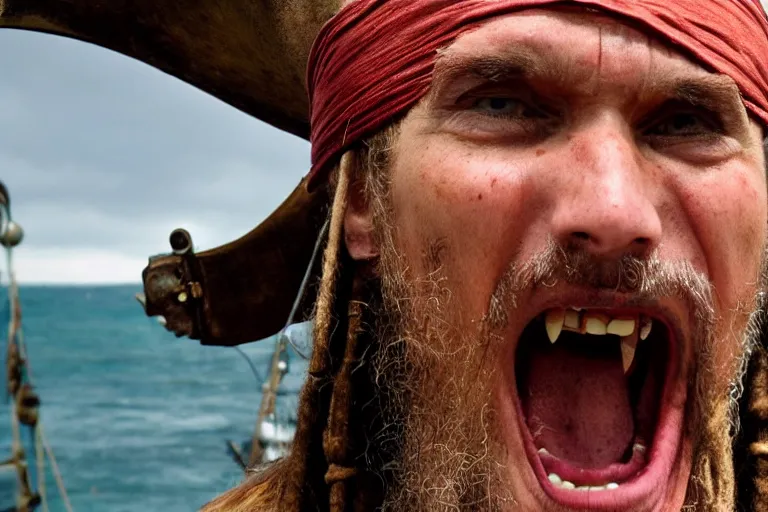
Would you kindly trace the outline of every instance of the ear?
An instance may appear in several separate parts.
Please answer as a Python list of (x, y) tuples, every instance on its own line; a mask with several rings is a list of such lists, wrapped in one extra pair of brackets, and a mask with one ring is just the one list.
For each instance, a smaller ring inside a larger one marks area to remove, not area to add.
[(379, 256), (379, 249), (375, 240), (372, 212), (364, 192), (364, 184), (358, 180), (350, 184), (344, 223), (345, 242), (348, 252), (353, 259), (358, 261), (374, 259)]

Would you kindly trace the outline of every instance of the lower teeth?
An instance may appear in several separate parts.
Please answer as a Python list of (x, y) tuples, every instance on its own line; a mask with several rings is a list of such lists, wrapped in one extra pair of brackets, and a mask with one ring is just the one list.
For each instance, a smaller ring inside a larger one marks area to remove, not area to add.
[(564, 481), (556, 473), (550, 473), (547, 478), (555, 487), (567, 490), (584, 491), (607, 491), (619, 489), (619, 484), (615, 483), (611, 483), (601, 486), (576, 486), (572, 482)]

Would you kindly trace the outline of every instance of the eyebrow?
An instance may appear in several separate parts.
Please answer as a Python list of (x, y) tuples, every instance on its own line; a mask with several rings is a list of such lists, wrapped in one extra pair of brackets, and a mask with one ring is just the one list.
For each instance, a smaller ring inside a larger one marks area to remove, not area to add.
[(491, 83), (501, 83), (533, 76), (545, 80), (549, 79), (555, 80), (564, 74), (559, 71), (563, 68), (556, 61), (523, 49), (505, 51), (503, 56), (487, 56), (443, 55), (436, 64), (432, 82), (432, 97), (437, 96), (456, 82), (465, 79), (476, 80)]
[(747, 114), (737, 85), (729, 78), (724, 75), (711, 74), (703, 77), (673, 79), (669, 81), (662, 80), (658, 92), (670, 91), (665, 94), (673, 99), (694, 105), (703, 107), (715, 112), (721, 112), (725, 114), (746, 118)]
[[(643, 96), (651, 95), (650, 103), (655, 104), (654, 111), (660, 111), (671, 102), (677, 102), (694, 107), (705, 109), (718, 117), (723, 131), (739, 139), (748, 137), (750, 122), (748, 113), (739, 89), (735, 82), (728, 75), (709, 73), (703, 73), (690, 76), (678, 76), (664, 77), (654, 83), (643, 91)], [(651, 100), (653, 98), (661, 98), (660, 102)]]
[(463, 75), (471, 76), (490, 81), (502, 81), (511, 78), (517, 78), (525, 74), (530, 72), (532, 60), (519, 55), (517, 59), (512, 59), (493, 57), (486, 57), (475, 59), (468, 61), (456, 59), (447, 60), (442, 68), (436, 74), (436, 80), (449, 80), (457, 78)]

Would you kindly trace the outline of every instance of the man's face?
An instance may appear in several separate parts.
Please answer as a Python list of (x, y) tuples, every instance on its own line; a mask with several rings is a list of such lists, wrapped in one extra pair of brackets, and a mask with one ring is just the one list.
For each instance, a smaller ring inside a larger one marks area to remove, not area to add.
[[(488, 386), (490, 402), (467, 401), (468, 416), (484, 417), (484, 407), (492, 408), (489, 448), (501, 473), (500, 481), (521, 510), (681, 510), (693, 467), (703, 451), (693, 401), (722, 401), (722, 407), (702, 405), (699, 413), (723, 408), (743, 350), (742, 339), (757, 294), (766, 235), (766, 185), (760, 128), (749, 119), (732, 80), (710, 73), (637, 30), (601, 15), (572, 11), (528, 11), (492, 21), (458, 39), (438, 59), (431, 94), (404, 118), (392, 155), (388, 196), (392, 240), (401, 261), (399, 269), (411, 282), (422, 282), (437, 274), (450, 338), (443, 352), (471, 350), (478, 356), (442, 358), (432, 380)], [(642, 283), (634, 288), (610, 281), (609, 274), (626, 279), (626, 260), (682, 266), (709, 286), (703, 313), (684, 289), (641, 293)], [(504, 300), (508, 276), (546, 253), (566, 265), (617, 269), (615, 273), (527, 286), (519, 275), (514, 300)], [(353, 256), (373, 252), (353, 236), (356, 222), (348, 222), (347, 242)], [(479, 347), (458, 346), (476, 339)]]

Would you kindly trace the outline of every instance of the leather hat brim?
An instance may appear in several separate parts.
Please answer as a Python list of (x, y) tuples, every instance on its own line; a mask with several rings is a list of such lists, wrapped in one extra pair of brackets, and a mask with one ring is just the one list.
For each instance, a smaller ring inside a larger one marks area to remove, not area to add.
[(0, 0), (0, 28), (24, 29), (60, 35), (96, 44), (142, 61), (180, 79), (277, 128), (308, 139), (309, 127), (305, 78), (307, 58), (313, 41), (322, 26), (339, 8), (340, 0), (138, 0), (115, 2), (100, 0)]

